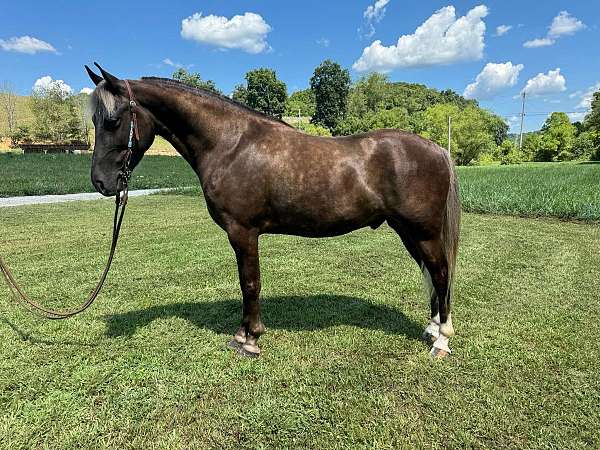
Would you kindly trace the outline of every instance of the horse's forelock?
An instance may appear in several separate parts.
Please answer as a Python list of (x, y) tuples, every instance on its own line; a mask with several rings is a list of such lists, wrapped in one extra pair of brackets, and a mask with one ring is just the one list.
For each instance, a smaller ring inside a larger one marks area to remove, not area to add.
[(105, 82), (101, 82), (96, 88), (93, 93), (91, 97), (92, 105), (92, 109), (98, 116), (103, 117), (109, 117), (113, 115), (117, 108), (117, 101), (116, 96), (106, 89)]

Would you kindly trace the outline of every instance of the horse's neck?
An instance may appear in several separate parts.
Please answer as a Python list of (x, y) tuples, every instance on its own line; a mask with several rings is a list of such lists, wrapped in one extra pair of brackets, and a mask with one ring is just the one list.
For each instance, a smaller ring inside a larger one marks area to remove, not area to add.
[(229, 140), (235, 132), (230, 123), (227, 111), (222, 105), (218, 104), (219, 100), (201, 96), (196, 96), (174, 88), (149, 86), (144, 91), (144, 104), (155, 117), (158, 123), (157, 134), (164, 138), (190, 163), (195, 171), (199, 172), (203, 161), (222, 148), (225, 134)]

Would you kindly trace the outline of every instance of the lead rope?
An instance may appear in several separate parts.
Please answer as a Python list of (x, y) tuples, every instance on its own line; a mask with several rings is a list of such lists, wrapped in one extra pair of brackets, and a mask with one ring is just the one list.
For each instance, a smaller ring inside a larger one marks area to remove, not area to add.
[(11, 292), (17, 301), (31, 311), (47, 319), (54, 320), (66, 319), (82, 312), (89, 308), (97, 298), (101, 290), (109, 272), (114, 256), (125, 211), (128, 200), (128, 184), (131, 173), (129, 166), (132, 154), (134, 133), (139, 143), (139, 135), (137, 125), (137, 117), (133, 108), (136, 106), (131, 89), (127, 80), (125, 80), (130, 99), (129, 104), (131, 118), (127, 152), (119, 178), (122, 182), (123, 189), (117, 192), (115, 199), (115, 208), (111, 246), (108, 259), (104, 270), (97, 284), (86, 300), (76, 308), (68, 310), (57, 310), (45, 307), (34, 301), (26, 294), (17, 282), (4, 260), (0, 257), (0, 270)]

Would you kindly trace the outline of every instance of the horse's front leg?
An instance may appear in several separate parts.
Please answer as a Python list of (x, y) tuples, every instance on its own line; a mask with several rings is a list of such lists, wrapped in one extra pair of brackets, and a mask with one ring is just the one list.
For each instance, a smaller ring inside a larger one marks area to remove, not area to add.
[(229, 240), (235, 252), (237, 261), (240, 283), (243, 299), (243, 311), (241, 325), (229, 345), (244, 356), (255, 357), (259, 356), (260, 350), (257, 344), (258, 337), (266, 331), (261, 319), (259, 297), (261, 287), (258, 248), (258, 231), (250, 230), (240, 226), (233, 226), (228, 229)]

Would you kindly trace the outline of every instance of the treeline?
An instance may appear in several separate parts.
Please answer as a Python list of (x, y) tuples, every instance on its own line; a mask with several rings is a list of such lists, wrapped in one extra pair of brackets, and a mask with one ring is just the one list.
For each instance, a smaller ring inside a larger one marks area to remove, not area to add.
[(25, 98), (25, 105), (29, 112), (26, 121), (17, 119), (22, 114), (17, 114), (15, 102), (12, 106), (12, 113), (9, 114), (7, 98), (16, 98), (12, 92), (4, 92), (2, 97), (7, 126), (5, 136), (10, 139), (12, 147), (17, 147), (23, 143), (51, 143), (66, 144), (84, 142), (89, 144), (89, 133), (91, 126), (88, 103), (89, 96), (85, 94), (74, 95), (65, 91), (59, 84), (51, 84), (44, 87), (38, 87), (32, 91), (31, 97)]
[[(354, 134), (382, 128), (396, 128), (420, 134), (444, 147), (448, 147), (448, 117), (452, 120), (451, 147), (452, 157), (461, 165), (494, 163), (512, 164), (528, 161), (555, 161), (600, 159), (600, 128), (597, 123), (600, 116), (597, 93), (592, 106), (592, 112), (584, 122), (572, 124), (565, 113), (552, 113), (540, 131), (526, 135), (522, 148), (518, 148), (515, 138), (508, 135), (509, 126), (504, 119), (480, 107), (475, 100), (468, 100), (451, 90), (438, 91), (419, 84), (390, 81), (386, 75), (372, 73), (352, 83), (349, 71), (331, 60), (326, 60), (316, 68), (309, 82), (310, 88), (295, 92), (288, 96), (286, 84), (277, 78), (275, 71), (265, 68), (249, 71), (245, 77), (245, 83), (237, 86), (232, 95), (234, 99), (266, 114), (279, 118), (286, 116), (289, 122), (308, 133), (324, 136), (337, 136)], [(214, 82), (202, 80), (198, 74), (190, 74), (180, 68), (174, 75), (176, 79), (193, 84), (221, 93)]]
[[(459, 164), (469, 164), (478, 160), (482, 154), (497, 155), (497, 150), (508, 137), (508, 125), (501, 118), (479, 107), (476, 101), (467, 100), (452, 90), (440, 91), (418, 84), (390, 82), (387, 76), (375, 73), (359, 79), (356, 83), (352, 83), (349, 71), (333, 61), (327, 60), (316, 68), (309, 82), (311, 88), (295, 92), (288, 97), (286, 84), (277, 78), (275, 71), (265, 68), (249, 71), (245, 77), (245, 83), (237, 86), (232, 95), (233, 99), (274, 117), (280, 118), (287, 116), (289, 122), (308, 133), (324, 136), (337, 136), (354, 134), (382, 128), (395, 128), (417, 133), (433, 140), (442, 146), (447, 147), (448, 116), (452, 116), (453, 128), (451, 147), (453, 156)], [(191, 74), (180, 68), (172, 77), (184, 82), (220, 93), (214, 82), (202, 79), (198, 74)]]
[[(363, 77), (352, 83), (349, 71), (331, 60), (326, 60), (315, 69), (309, 81), (309, 88), (288, 95), (286, 83), (278, 79), (275, 70), (261, 68), (247, 72), (244, 83), (237, 85), (232, 94), (233, 99), (268, 115), (286, 120), (306, 132), (322, 136), (342, 136), (384, 128), (395, 128), (417, 133), (434, 141), (444, 148), (448, 146), (448, 117), (452, 119), (451, 148), (452, 156), (459, 165), (496, 163), (511, 164), (530, 161), (600, 160), (600, 91), (594, 94), (591, 111), (584, 121), (572, 124), (565, 113), (557, 112), (550, 115), (540, 131), (526, 134), (521, 148), (517, 145), (516, 137), (508, 135), (508, 125), (504, 119), (480, 107), (476, 101), (466, 99), (452, 90), (439, 91), (419, 84), (390, 81), (386, 75), (374, 73)], [(88, 140), (90, 124), (86, 94), (72, 95), (51, 84), (48, 88), (35, 90), (29, 100), (29, 107), (33, 116), (28, 125), (9, 123), (10, 137), (14, 145), (26, 141), (63, 143)], [(214, 81), (202, 79), (200, 74), (178, 69), (172, 77), (190, 85), (223, 94)]]
[(524, 137), (522, 151), (517, 150), (516, 145), (506, 146), (502, 150), (503, 154), (508, 154), (510, 162), (529, 161), (555, 161), (586, 160), (600, 161), (600, 91), (594, 94), (590, 112), (582, 122), (571, 123), (567, 114), (563, 112), (554, 112), (548, 117), (540, 131), (529, 133)]

